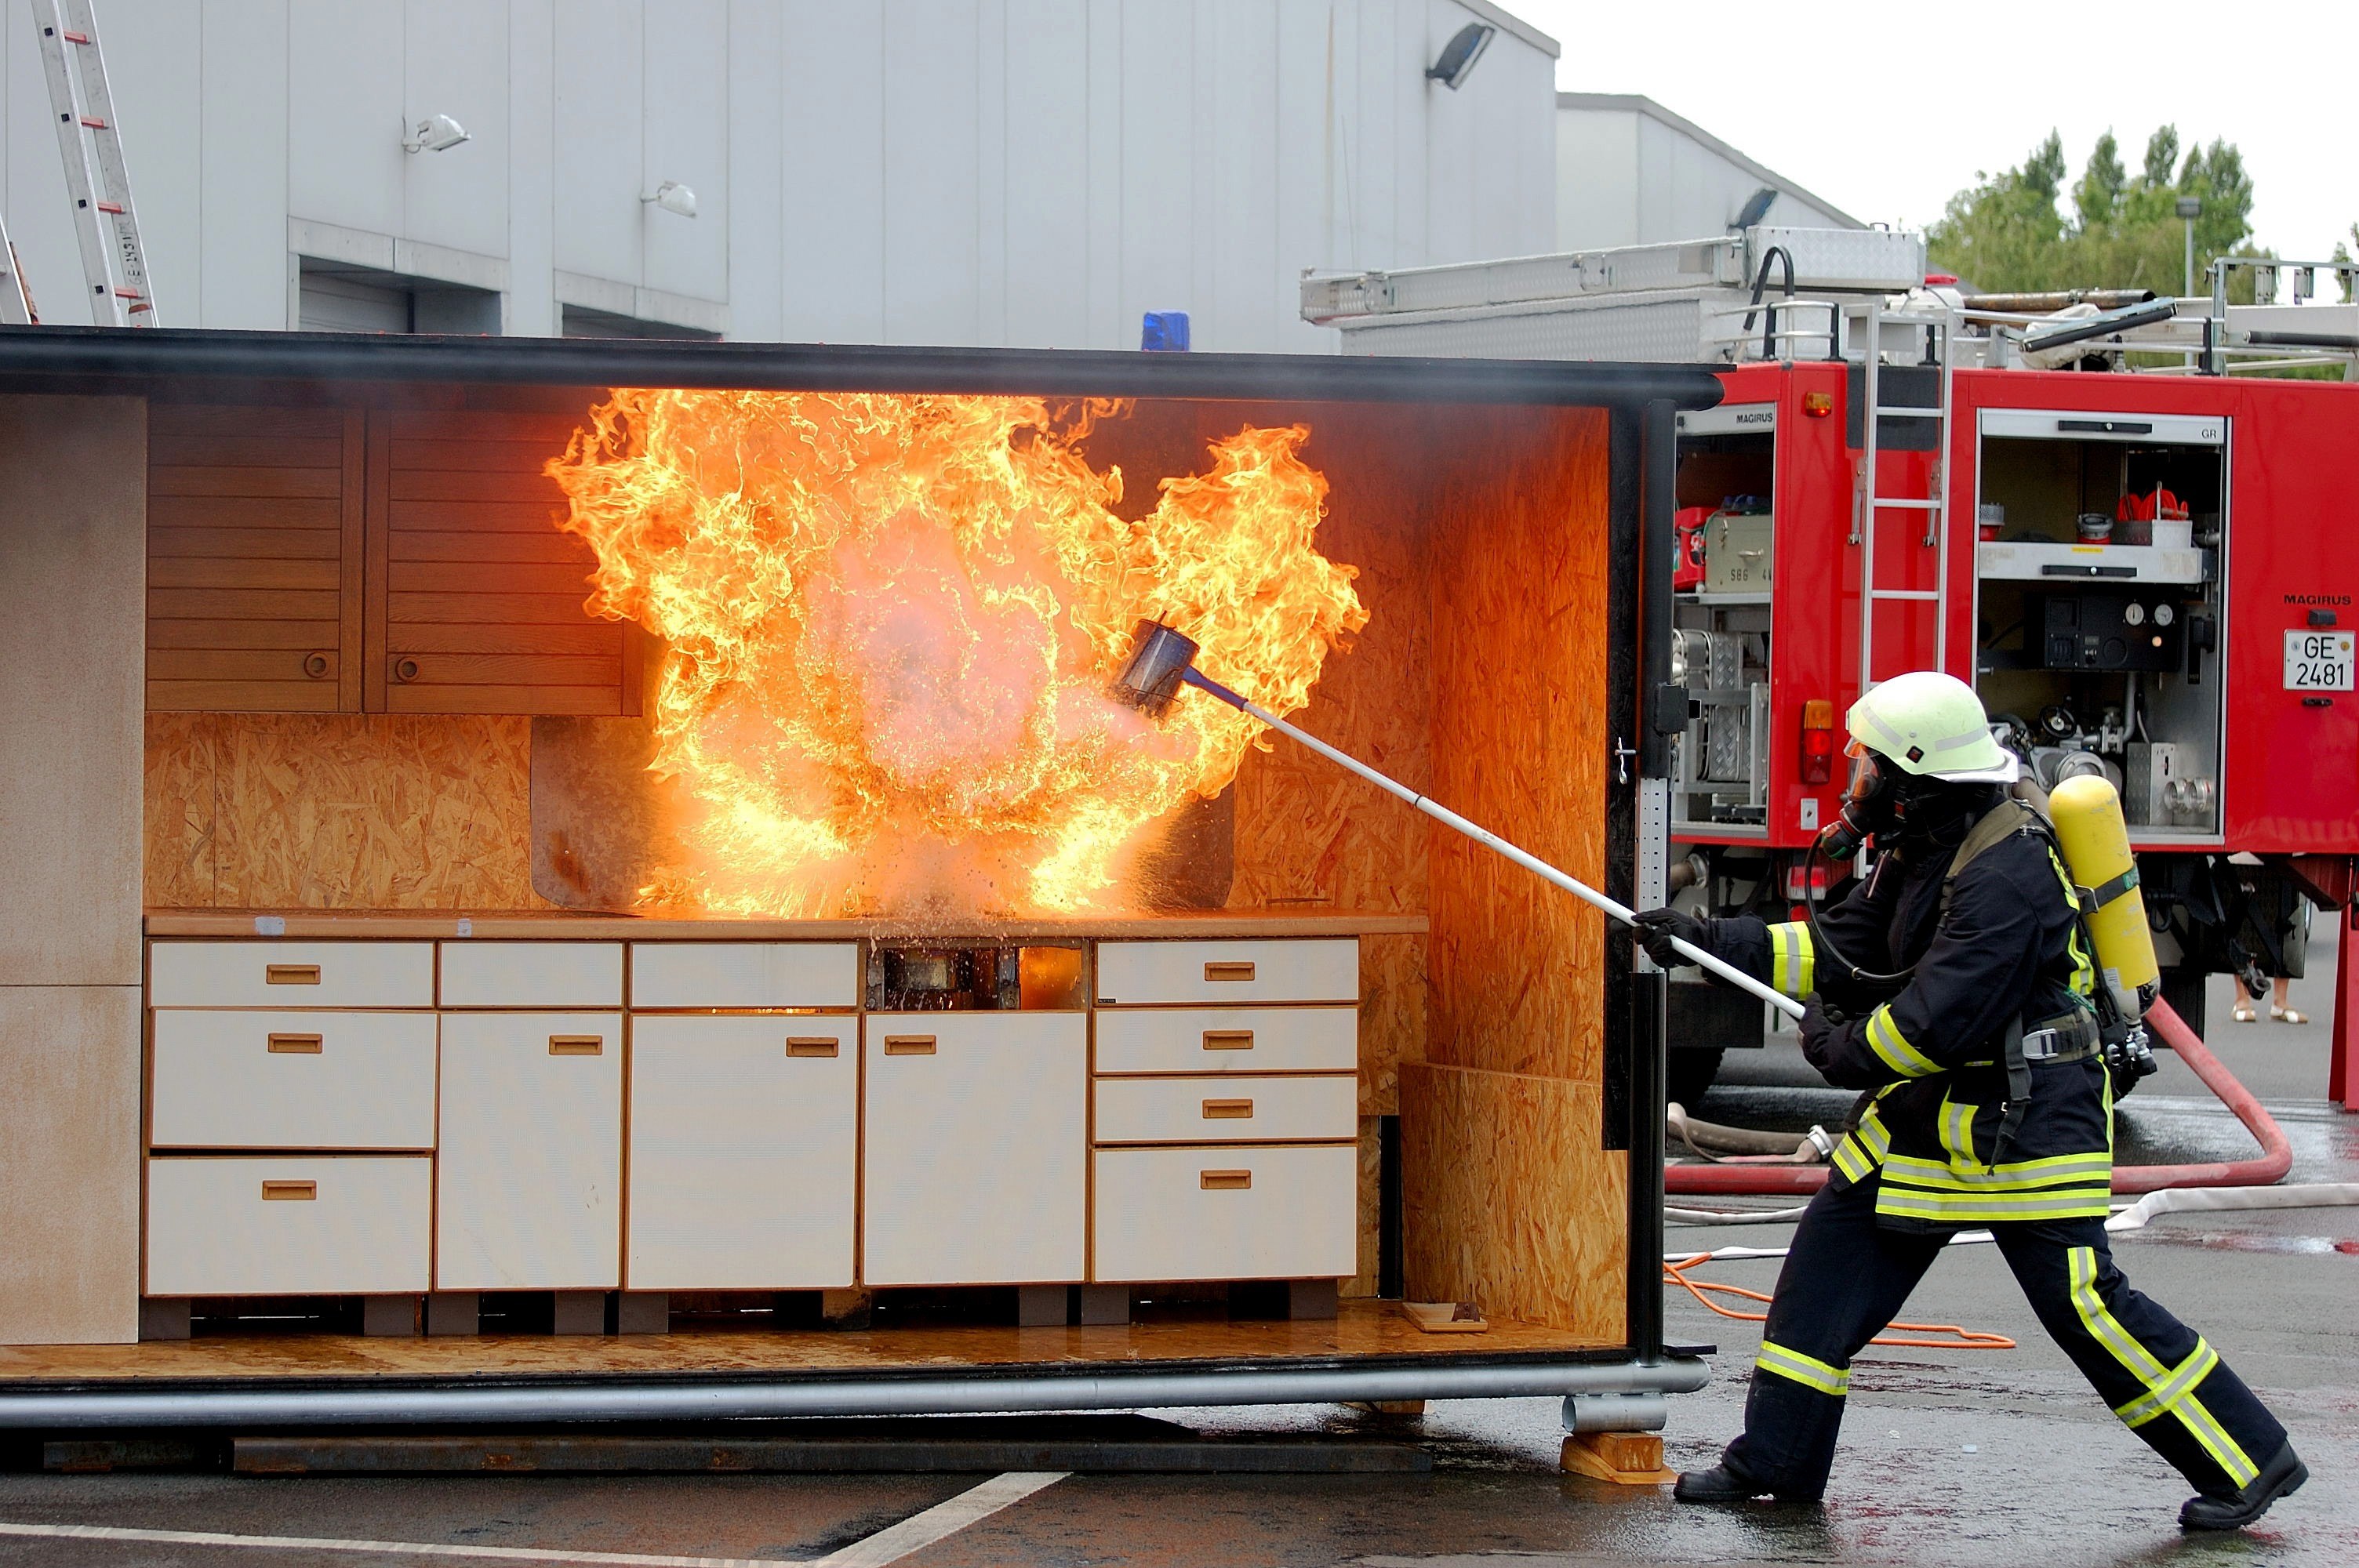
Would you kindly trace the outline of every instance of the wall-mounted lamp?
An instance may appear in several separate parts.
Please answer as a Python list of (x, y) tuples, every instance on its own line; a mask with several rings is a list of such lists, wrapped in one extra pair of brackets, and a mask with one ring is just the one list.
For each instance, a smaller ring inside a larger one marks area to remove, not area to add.
[(1425, 72), (1426, 80), (1438, 81), (1454, 92), (1462, 85), (1497, 31), (1494, 26), (1479, 23), (1471, 23), (1461, 28), (1445, 45), (1433, 65)]
[(1730, 232), (1741, 232), (1760, 223), (1781, 193), (1776, 188), (1764, 187), (1756, 189), (1731, 222)]
[(448, 150), (470, 140), (470, 134), (453, 118), (446, 114), (436, 114), (418, 122), (414, 130), (401, 144), (406, 153), (416, 154), (422, 151), (440, 152)]
[(653, 193), (640, 197), (643, 203), (651, 203), (664, 211), (690, 220), (697, 216), (697, 199), (692, 188), (679, 182), (666, 179), (658, 185)]

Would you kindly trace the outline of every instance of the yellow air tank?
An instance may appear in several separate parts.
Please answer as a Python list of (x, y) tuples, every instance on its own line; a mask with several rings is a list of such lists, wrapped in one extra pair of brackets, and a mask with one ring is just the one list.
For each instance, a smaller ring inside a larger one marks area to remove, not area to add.
[(2074, 882), (2095, 893), (2096, 906), (2087, 914), (2099, 968), (2126, 1015), (2139, 1017), (2158, 990), (2158, 968), (2118, 794), (2103, 776), (2079, 776), (2060, 782), (2050, 795), (2049, 813)]

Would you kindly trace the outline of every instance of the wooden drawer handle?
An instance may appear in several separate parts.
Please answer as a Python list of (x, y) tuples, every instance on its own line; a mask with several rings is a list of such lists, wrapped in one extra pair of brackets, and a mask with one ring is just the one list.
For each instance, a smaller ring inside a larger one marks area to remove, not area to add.
[(321, 967), (316, 964), (270, 964), (266, 966), (266, 983), (271, 985), (317, 985), (321, 983)]
[(1250, 1098), (1208, 1099), (1201, 1102), (1201, 1117), (1206, 1119), (1250, 1119), (1254, 1113), (1254, 1101)]
[(937, 1053), (937, 1036), (928, 1035), (888, 1035), (885, 1037), (885, 1054), (889, 1055), (929, 1055)]
[(1254, 1048), (1255, 1032), (1249, 1029), (1242, 1030), (1207, 1030), (1202, 1033), (1202, 1049), (1209, 1051), (1235, 1050), (1249, 1050)]
[(1256, 964), (1249, 960), (1230, 960), (1226, 961), (1208, 961), (1203, 965), (1204, 979), (1208, 982), (1250, 982), (1256, 978)]
[(598, 1055), (603, 1054), (603, 1035), (583, 1035), (552, 1034), (549, 1038), (549, 1053), (553, 1055)]
[(270, 1054), (321, 1054), (323, 1050), (323, 1035), (315, 1033), (272, 1033), (267, 1037), (267, 1049)]
[(316, 1201), (316, 1182), (309, 1180), (266, 1180), (261, 1183), (261, 1196), (264, 1201)]
[(786, 1042), (787, 1054), (791, 1057), (837, 1057), (840, 1051), (840, 1042), (832, 1037), (788, 1037)]
[(1204, 1170), (1200, 1173), (1201, 1188), (1207, 1191), (1246, 1190), (1252, 1186), (1252, 1173), (1248, 1170)]

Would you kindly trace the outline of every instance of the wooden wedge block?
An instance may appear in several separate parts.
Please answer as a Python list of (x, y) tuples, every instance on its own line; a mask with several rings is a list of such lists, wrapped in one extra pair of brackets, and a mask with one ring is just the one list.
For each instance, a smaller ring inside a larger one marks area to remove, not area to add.
[(1604, 1432), (1567, 1434), (1560, 1453), (1560, 1467), (1563, 1471), (1616, 1484), (1637, 1486), (1668, 1484), (1677, 1480), (1677, 1473), (1663, 1466), (1661, 1436), (1649, 1433)]
[(1403, 1314), (1424, 1333), (1482, 1333), (1488, 1327), (1473, 1303), (1419, 1303), (1403, 1302), (1398, 1304)]

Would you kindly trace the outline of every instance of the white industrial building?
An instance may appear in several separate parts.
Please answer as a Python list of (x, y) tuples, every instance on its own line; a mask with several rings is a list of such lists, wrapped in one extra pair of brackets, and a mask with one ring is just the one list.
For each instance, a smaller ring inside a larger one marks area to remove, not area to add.
[[(1187, 310), (1199, 349), (1328, 351), (1333, 338), (1297, 316), (1300, 270), (1405, 266), (1547, 251), (1558, 236), (1556, 43), (1484, 0), (95, 0), (159, 318), (168, 326), (724, 335), (732, 339), (1136, 348), (1144, 311)], [(29, 5), (5, 0), (0, 209), (45, 321), (86, 321), (82, 273)], [(1426, 73), (1470, 23), (1494, 31), (1456, 89)], [(463, 127), (468, 139), (436, 151), (438, 115)]]
[(1820, 229), (1859, 229), (1866, 226), (1685, 118), (1644, 95), (1563, 92), (1556, 95), (1557, 199), (1553, 249), (1567, 252), (1669, 243), (1731, 232), (1744, 222)]

